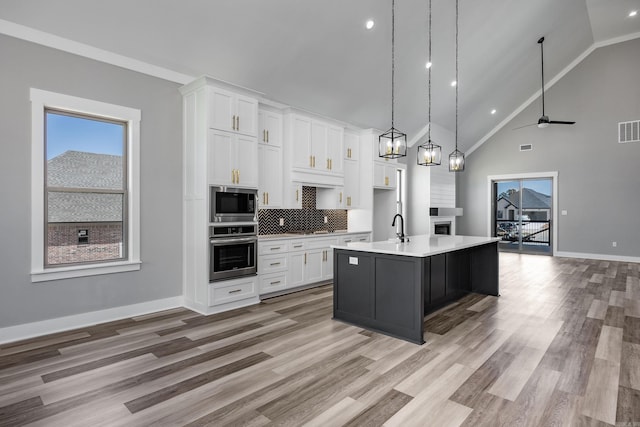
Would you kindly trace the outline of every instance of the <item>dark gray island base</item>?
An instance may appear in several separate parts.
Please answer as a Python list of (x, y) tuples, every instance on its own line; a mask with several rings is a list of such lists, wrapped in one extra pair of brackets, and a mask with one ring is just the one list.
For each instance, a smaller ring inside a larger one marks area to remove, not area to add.
[[(449, 236), (445, 238), (418, 236), (415, 242), (398, 244), (386, 242), (362, 243), (334, 247), (334, 318), (418, 344), (423, 344), (423, 324), (425, 315), (471, 292), (495, 296), (499, 295), (498, 260), (498, 239), (461, 236)], [(453, 239), (450, 243), (441, 239)]]

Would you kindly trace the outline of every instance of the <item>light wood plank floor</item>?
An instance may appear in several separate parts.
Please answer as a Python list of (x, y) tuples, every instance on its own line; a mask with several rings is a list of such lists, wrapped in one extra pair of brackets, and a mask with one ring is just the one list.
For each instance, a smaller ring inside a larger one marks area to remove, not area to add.
[(501, 298), (472, 294), (425, 319), (425, 345), (419, 346), (332, 320), (332, 288), (326, 286), (267, 300), (256, 306), (207, 317), (182, 308), (0, 346), (0, 426), (169, 426), (178, 425), (253, 426), (272, 425), (295, 426), (460, 426), (599, 425), (640, 426), (640, 293), (639, 264), (545, 257), (504, 253), (500, 257)]

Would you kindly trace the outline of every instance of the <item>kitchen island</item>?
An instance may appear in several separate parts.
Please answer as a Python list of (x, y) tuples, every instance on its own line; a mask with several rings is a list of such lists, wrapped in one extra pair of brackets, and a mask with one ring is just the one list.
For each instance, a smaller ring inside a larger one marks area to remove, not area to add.
[(404, 243), (394, 241), (360, 242), (332, 246), (334, 254), (334, 318), (366, 328), (420, 344), (424, 343), (423, 334), (424, 316), (429, 313), (460, 298), (470, 292), (498, 296), (499, 292), (498, 273), (498, 238), (467, 236), (425, 236), (410, 236)]

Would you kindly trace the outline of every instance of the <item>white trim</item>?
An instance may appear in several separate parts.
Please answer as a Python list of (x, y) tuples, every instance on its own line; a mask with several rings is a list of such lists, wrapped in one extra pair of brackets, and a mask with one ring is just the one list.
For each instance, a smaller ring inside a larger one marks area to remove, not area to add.
[[(546, 92), (563, 77), (584, 60), (589, 55), (598, 48), (635, 39), (640, 37), (640, 32), (620, 37), (615, 38), (598, 42), (591, 45), (581, 54), (549, 81), (544, 86)], [(467, 150), (466, 154), (469, 155), (476, 150), (531, 104), (541, 96), (542, 91), (538, 90), (528, 99), (485, 135), (477, 142), (472, 147)]]
[(558, 257), (577, 258), (610, 261), (625, 262), (636, 263), (640, 263), (640, 257), (621, 256), (617, 255), (599, 254), (586, 253), (578, 252), (574, 252), (560, 251), (554, 255)]
[(93, 325), (156, 312), (175, 308), (183, 306), (183, 298), (178, 296), (135, 304), (73, 315), (2, 328), (0, 328), (0, 344), (18, 341), (39, 336), (76, 329)]
[(191, 82), (195, 77), (154, 65), (135, 59), (62, 37), (8, 21), (0, 19), (0, 33), (13, 37), (34, 43), (95, 60), (173, 82), (184, 84)]
[[(30, 89), (32, 134), (31, 149), (31, 282), (37, 282), (136, 270), (140, 269), (140, 131), (141, 110), (32, 88)], [(45, 107), (93, 115), (110, 119), (127, 121), (128, 140), (127, 144), (128, 210), (127, 214), (128, 226), (128, 260), (118, 262), (87, 264), (80, 266), (44, 269), (44, 161), (44, 111)]]
[(31, 282), (39, 282), (63, 279), (99, 275), (141, 270), (141, 261), (126, 262), (117, 262), (100, 264), (82, 265), (66, 267), (61, 267), (49, 270), (40, 269), (31, 271)]
[(552, 210), (552, 248), (554, 256), (559, 252), (557, 248), (558, 222), (558, 171), (551, 171), (549, 172), (537, 172), (514, 174), (492, 175), (487, 176), (487, 195), (488, 201), (487, 214), (487, 227), (486, 236), (490, 237), (491, 233), (492, 217), (492, 203), (491, 199), (492, 195), (492, 182), (500, 180), (536, 179), (537, 178), (552, 178), (552, 197), (553, 201)]

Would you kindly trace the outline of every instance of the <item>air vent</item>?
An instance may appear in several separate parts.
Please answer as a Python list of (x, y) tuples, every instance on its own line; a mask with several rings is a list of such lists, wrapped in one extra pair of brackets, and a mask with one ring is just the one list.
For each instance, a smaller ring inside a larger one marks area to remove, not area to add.
[(531, 151), (532, 149), (532, 144), (521, 144), (520, 147), (520, 151)]
[(640, 142), (640, 120), (636, 121), (622, 122), (619, 123), (619, 136), (618, 141), (619, 143)]

